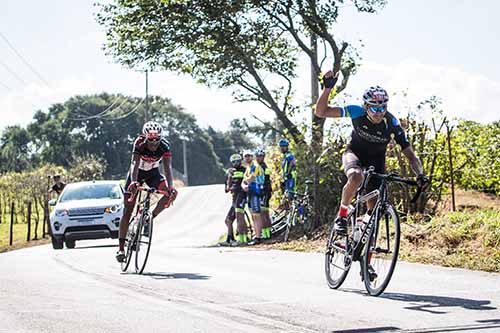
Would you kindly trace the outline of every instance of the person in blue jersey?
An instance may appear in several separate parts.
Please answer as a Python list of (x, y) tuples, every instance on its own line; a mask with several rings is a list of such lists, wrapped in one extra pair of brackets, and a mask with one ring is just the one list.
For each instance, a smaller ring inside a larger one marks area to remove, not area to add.
[(283, 154), (282, 167), (282, 173), (283, 177), (281, 185), (281, 189), (286, 193), (288, 193), (289, 198), (292, 199), (296, 191), (297, 176), (296, 169), (296, 161), (294, 155), (290, 152), (289, 147), (289, 141), (286, 139), (281, 139), (279, 142), (280, 149)]
[[(340, 208), (334, 226), (337, 233), (346, 235), (347, 229), (347, 223), (348, 207), (363, 179), (363, 169), (373, 165), (376, 173), (385, 173), (386, 148), (392, 137), (400, 145), (403, 153), (407, 158), (420, 186), (423, 186), (428, 183), (428, 179), (424, 174), (422, 164), (415, 154), (398, 119), (387, 110), (389, 98), (386, 90), (378, 86), (370, 87), (363, 93), (363, 105), (350, 105), (342, 107), (328, 105), (328, 98), (337, 80), (337, 76), (330, 71), (324, 75), (324, 89), (317, 102), (315, 113), (318, 117), (324, 118), (351, 117), (353, 128), (351, 138), (342, 157), (344, 171), (347, 177), (347, 182), (343, 188)], [(376, 188), (381, 183), (373, 178), (369, 185), (369, 190)], [(368, 202), (368, 215), (375, 202)]]
[(262, 226), (263, 228), (261, 213), (261, 197), (263, 193), (263, 187), (265, 179), (264, 171), (258, 162), (254, 159), (254, 155), (252, 151), (248, 150), (244, 152), (244, 157), (247, 167), (244, 176), (242, 185), (244, 190), (248, 191), (248, 204), (252, 214), (252, 218), (254, 225), (255, 237), (247, 245), (256, 245), (261, 243), (262, 239)]

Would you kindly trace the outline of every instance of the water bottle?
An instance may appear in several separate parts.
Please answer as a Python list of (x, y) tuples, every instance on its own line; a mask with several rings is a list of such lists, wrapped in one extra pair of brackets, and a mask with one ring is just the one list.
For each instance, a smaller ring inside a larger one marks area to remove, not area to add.
[(358, 217), (355, 224), (354, 228), (353, 237), (355, 242), (359, 242), (360, 238), (361, 238), (362, 228), (362, 220)]

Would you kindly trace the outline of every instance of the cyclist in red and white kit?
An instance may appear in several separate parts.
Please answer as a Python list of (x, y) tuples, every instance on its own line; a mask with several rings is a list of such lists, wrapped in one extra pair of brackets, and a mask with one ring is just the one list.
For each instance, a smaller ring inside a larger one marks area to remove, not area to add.
[[(162, 138), (163, 127), (157, 122), (149, 121), (143, 125), (142, 134), (135, 139), (132, 154), (132, 159), (125, 186), (126, 190), (124, 198), (124, 212), (120, 222), (119, 239), (119, 250), (116, 256), (117, 261), (121, 262), (125, 260), (124, 248), (126, 235), (128, 230), (130, 218), (135, 204), (135, 195), (137, 191), (137, 187), (145, 183), (152, 188), (169, 192), (170, 194), (162, 197), (157, 204), (153, 211), (153, 219), (170, 205), (175, 198), (177, 193), (173, 186), (173, 180), (171, 162), (172, 155), (168, 141)], [(160, 171), (160, 164), (163, 164), (163, 171)]]

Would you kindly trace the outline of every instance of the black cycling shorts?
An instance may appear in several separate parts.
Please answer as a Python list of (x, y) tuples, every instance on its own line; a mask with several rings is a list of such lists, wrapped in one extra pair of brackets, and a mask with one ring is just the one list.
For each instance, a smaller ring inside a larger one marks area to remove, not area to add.
[[(145, 183), (151, 188), (160, 189), (158, 190), (166, 189), (166, 179), (164, 175), (159, 171), (159, 168), (154, 168), (147, 171), (139, 169), (137, 180), (141, 184)], [(131, 176), (129, 171), (126, 182), (125, 187), (125, 194), (131, 195), (128, 191), (128, 187), (131, 182)]]
[(242, 191), (238, 191), (238, 192), (233, 193), (232, 204), (230, 210), (229, 210), (227, 215), (227, 219), (234, 220), (236, 217), (235, 213), (237, 212), (240, 213), (244, 213), (244, 208), (246, 203), (247, 195), (246, 193)]
[[(357, 168), (366, 169), (371, 166), (373, 166), (375, 172), (380, 173), (385, 173), (386, 170), (385, 165), (386, 158), (385, 153), (383, 155), (379, 155), (371, 156), (363, 154), (363, 155), (358, 152), (354, 152), (353, 150), (348, 149), (342, 154), (342, 159), (344, 170), (347, 176), (348, 169)], [(368, 192), (378, 188), (381, 183), (380, 179), (371, 178), (367, 187)]]
[(270, 201), (272, 194), (273, 193), (269, 192), (265, 191), (262, 196), (261, 199), (261, 210), (264, 211), (269, 211), (269, 207)]

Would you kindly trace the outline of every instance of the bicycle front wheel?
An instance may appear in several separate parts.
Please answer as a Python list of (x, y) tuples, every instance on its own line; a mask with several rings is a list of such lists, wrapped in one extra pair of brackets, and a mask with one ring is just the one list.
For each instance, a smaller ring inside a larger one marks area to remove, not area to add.
[(325, 256), (325, 273), (328, 286), (333, 289), (338, 289), (345, 280), (349, 271), (352, 262), (352, 258), (349, 254), (349, 245), (347, 236), (341, 236), (336, 233), (332, 224), (330, 228), (329, 236), (327, 240)]
[(142, 274), (146, 265), (150, 251), (153, 233), (153, 220), (151, 214), (147, 213), (142, 215), (140, 222), (137, 229), (137, 237), (135, 261), (135, 268), (137, 274)]
[(135, 231), (136, 227), (135, 218), (132, 218), (131, 222), (129, 224), (129, 228), (127, 234), (125, 248), (125, 253), (126, 261), (121, 263), (121, 271), (126, 272), (132, 260), (131, 260), (134, 249), (134, 245), (137, 241), (137, 239)]
[(362, 260), (362, 271), (365, 286), (368, 293), (373, 296), (378, 296), (385, 290), (393, 274), (396, 264), (399, 251), (400, 239), (400, 223), (398, 215), (395, 209), (392, 205), (387, 205), (380, 215), (379, 221), (375, 221), (374, 226), (371, 231), (369, 236), (369, 240), (365, 246), (364, 253)]

